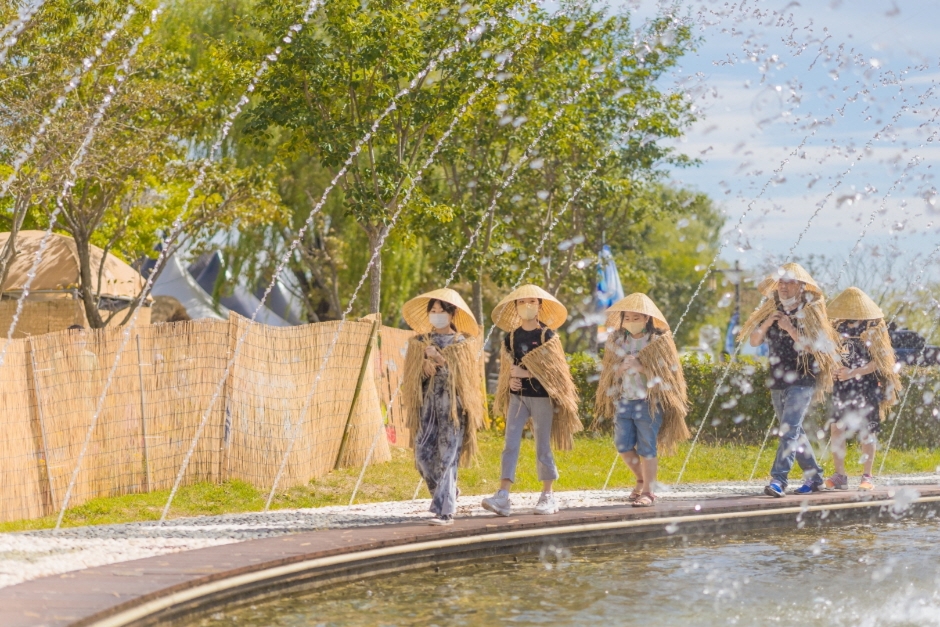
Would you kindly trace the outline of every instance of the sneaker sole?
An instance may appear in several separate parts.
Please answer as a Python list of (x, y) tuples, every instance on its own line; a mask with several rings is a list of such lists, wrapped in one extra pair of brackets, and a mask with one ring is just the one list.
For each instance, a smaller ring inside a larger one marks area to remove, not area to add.
[(507, 517), (511, 515), (511, 509), (501, 510), (486, 501), (482, 502), (482, 508), (493, 513), (500, 516)]
[(552, 510), (540, 510), (536, 509), (533, 514), (540, 515), (550, 515), (557, 514), (559, 510), (557, 507)]
[(453, 520), (447, 521), (430, 520), (428, 524), (431, 526), (448, 526), (453, 525)]
[(779, 493), (773, 490), (769, 486), (764, 488), (764, 495), (771, 496), (777, 498), (783, 498), (785, 495), (785, 493)]

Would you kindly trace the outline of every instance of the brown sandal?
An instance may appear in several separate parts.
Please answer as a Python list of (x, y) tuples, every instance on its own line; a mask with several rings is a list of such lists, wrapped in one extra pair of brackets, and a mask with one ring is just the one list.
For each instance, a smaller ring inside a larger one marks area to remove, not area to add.
[(651, 493), (643, 493), (632, 503), (633, 507), (650, 507), (654, 505), (656, 498), (656, 496)]
[(630, 494), (627, 500), (631, 503), (635, 503), (639, 499), (642, 494), (641, 486), (643, 485), (643, 481), (638, 481), (636, 486)]

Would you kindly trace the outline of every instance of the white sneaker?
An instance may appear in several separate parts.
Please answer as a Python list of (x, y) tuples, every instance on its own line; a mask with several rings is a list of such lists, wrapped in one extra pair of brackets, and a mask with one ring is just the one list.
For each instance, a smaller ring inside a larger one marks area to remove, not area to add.
[(554, 498), (553, 493), (542, 493), (535, 508), (535, 514), (544, 515), (549, 515), (557, 513), (559, 511)]
[(511, 503), (508, 491), (504, 490), (498, 490), (493, 497), (487, 497), (482, 500), (482, 506), (483, 508), (500, 516), (511, 516)]
[(453, 516), (449, 515), (439, 515), (434, 517), (429, 520), (429, 525), (434, 526), (446, 526), (453, 525)]

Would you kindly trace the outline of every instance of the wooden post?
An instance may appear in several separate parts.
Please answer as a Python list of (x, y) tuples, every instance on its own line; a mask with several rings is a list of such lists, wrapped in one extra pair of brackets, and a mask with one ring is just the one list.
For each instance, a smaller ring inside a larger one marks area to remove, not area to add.
[(343, 431), (342, 438), (338, 453), (333, 467), (337, 469), (347, 446), (351, 423), (354, 413), (371, 357), (376, 336), (381, 323), (377, 318), (373, 323), (368, 342), (361, 365), (358, 379)]
[(32, 371), (33, 387), (36, 399), (37, 414), (39, 422), (43, 457), (46, 470), (47, 479), (49, 486), (49, 492), (52, 503), (53, 511), (58, 512), (59, 502), (56, 496), (55, 487), (51, 469), (47, 437), (38, 380), (35, 358), (30, 342), (29, 349)]
[[(221, 484), (227, 480), (229, 473), (231, 440), (233, 436), (234, 426), (234, 417), (231, 410), (234, 373), (236, 364), (232, 363), (224, 385), (222, 403), (222, 420), (220, 440), (218, 482)], [(239, 321), (235, 314), (230, 311), (229, 320), (229, 347), (226, 361), (233, 359), (238, 342), (239, 330)], [(244, 332), (249, 333), (251, 328), (246, 328)]]
[(143, 441), (143, 461), (145, 476), (145, 491), (149, 493), (152, 489), (152, 482), (151, 469), (149, 463), (149, 436), (147, 427), (144, 382), (142, 370), (143, 364), (139, 333), (136, 337), (136, 342), (138, 361), (138, 370), (140, 393), (140, 409), (141, 425)]
[(479, 347), (479, 361), (482, 391), (484, 403), (483, 424), (485, 428), (489, 429), (491, 422), (489, 412), (486, 368), (485, 347), (482, 342), (485, 337), (484, 327), (481, 323), (479, 326), (479, 335), (481, 343)]

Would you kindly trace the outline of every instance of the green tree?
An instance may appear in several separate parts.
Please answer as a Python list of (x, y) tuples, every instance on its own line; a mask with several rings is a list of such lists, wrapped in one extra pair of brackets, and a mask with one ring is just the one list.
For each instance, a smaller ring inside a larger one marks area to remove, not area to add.
[[(103, 34), (128, 14), (129, 3), (116, 1), (78, 3), (48, 0), (24, 32), (1, 84), (3, 102), (11, 113), (11, 123), (3, 127), (0, 143), (10, 152), (25, 144), (42, 122), (46, 128), (7, 199), (7, 222), (14, 233), (24, 222), (45, 229), (56, 214), (54, 229), (72, 235), (77, 247), (81, 279), (79, 290), (90, 325), (100, 328), (114, 317), (101, 317), (102, 300), (93, 288), (103, 268), (91, 267), (89, 246), (95, 244), (132, 262), (149, 253), (182, 209), (194, 171), (190, 158), (209, 139), (204, 130), (220, 117), (222, 106), (219, 95), (205, 79), (210, 68), (194, 51), (199, 41), (180, 16), (170, 15), (149, 36), (144, 30), (153, 26), (149, 10), (157, 5), (137, 6), (137, 11), (102, 51)], [(167, 245), (174, 247), (196, 236), (209, 237), (218, 229), (238, 223), (246, 227), (257, 221), (270, 221), (279, 208), (269, 188), (270, 177), (254, 168), (238, 168), (225, 160), (210, 164), (205, 181), (182, 216), (183, 237)], [(100, 56), (94, 63), (86, 61), (87, 73), (71, 78), (78, 84), (66, 100), (53, 105), (62, 95), (62, 78), (78, 59), (89, 59)], [(135, 41), (142, 45), (131, 59), (130, 50)], [(6, 254), (15, 254), (13, 237)]]
[[(444, 0), (399, 0), (364, 4), (358, 0), (335, 0), (325, 4), (313, 28), (301, 30), (258, 92), (244, 129), (245, 136), (264, 146), (276, 136), (280, 156), (291, 163), (301, 155), (310, 155), (330, 178), (337, 177), (345, 214), (353, 218), (367, 238), (369, 258), (389, 233), (390, 217), (398, 210), (404, 191), (436, 139), (435, 132), (448, 124), (480, 73), (495, 65), (494, 59), (481, 56), (480, 50), (497, 47), (519, 27), (509, 14), (526, 6), (518, 0), (491, 0), (457, 7)], [(338, 176), (355, 144), (370, 131), (391, 100), (434, 59), (460, 41), (461, 48), (439, 62), (435, 70), (418, 80), (409, 94), (399, 99), (393, 112), (371, 133), (361, 152), (342, 176)], [(259, 1), (249, 21), (261, 32), (283, 32), (296, 18), (291, 8), (273, 0)], [(369, 312), (381, 311), (382, 257), (370, 270)], [(239, 41), (229, 49), (233, 66), (259, 51), (251, 41)], [(416, 198), (414, 211), (446, 211), (430, 199)], [(293, 239), (301, 225), (296, 221), (284, 226), (278, 236)], [(472, 26), (488, 24), (474, 41), (464, 41)], [(317, 251), (316, 234), (308, 231), (305, 250)], [(317, 264), (317, 256), (307, 254), (300, 263)], [(320, 188), (309, 195), (319, 199)]]
[[(657, 81), (691, 46), (688, 28), (667, 18), (650, 23), (638, 46), (628, 17), (568, 2), (564, 13), (553, 17), (542, 14), (533, 17), (544, 24), (541, 35), (520, 52), (495, 93), (488, 94), (485, 103), (463, 119), (456, 138), (442, 157), (439, 175), (427, 185), (429, 195), (438, 194), (454, 207), (453, 217), (441, 222), (432, 242), (438, 243), (438, 271), (446, 276), (455, 261), (448, 250), (471, 246), (459, 276), (472, 284), (474, 312), (483, 317), (485, 285), (509, 286), (515, 282), (523, 266), (532, 263), (527, 280), (537, 281), (556, 294), (564, 289), (574, 268), (583, 266), (575, 252), (598, 248), (607, 233), (630, 228), (642, 219), (647, 207), (631, 202), (636, 189), (656, 178), (663, 164), (686, 162), (658, 142), (678, 135), (693, 118), (682, 95), (661, 92)], [(525, 157), (525, 162), (510, 185), (506, 185), (513, 166)], [(573, 201), (568, 199), (587, 177), (588, 182)], [(571, 241), (588, 242), (579, 248), (557, 245)], [(548, 237), (548, 246), (537, 253), (542, 237)], [(549, 237), (549, 225), (560, 216), (559, 223)]]

